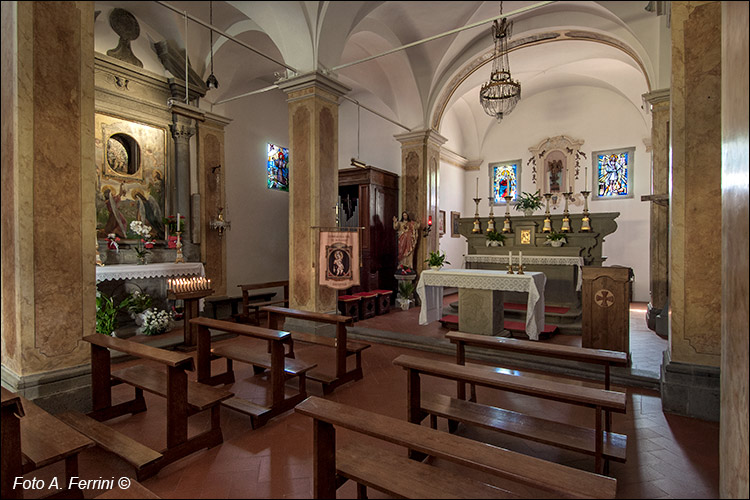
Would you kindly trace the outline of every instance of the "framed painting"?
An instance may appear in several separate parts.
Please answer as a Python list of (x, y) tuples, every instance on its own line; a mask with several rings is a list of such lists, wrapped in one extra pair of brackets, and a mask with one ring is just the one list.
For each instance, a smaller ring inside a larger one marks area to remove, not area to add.
[(511, 196), (511, 201), (516, 201), (520, 190), (520, 171), (521, 159), (517, 160), (488, 164), (489, 174), (489, 183), (491, 191), (490, 195), (493, 201), (493, 205), (500, 205), (505, 204), (505, 196)]
[(451, 237), (457, 238), (461, 236), (460, 234), (459, 227), (460, 212), (451, 211)]
[(593, 179), (592, 200), (622, 199), (633, 198), (634, 147), (592, 152)]
[(284, 147), (268, 143), (267, 148), (267, 188), (289, 192), (289, 149)]
[(440, 209), (439, 214), (439, 219), (438, 223), (439, 231), (439, 236), (443, 236), (446, 232), (446, 212)]
[(95, 159), (97, 174), (97, 188), (95, 204), (97, 229), (97, 238), (104, 239), (111, 233), (127, 242), (140, 238), (129, 228), (132, 221), (139, 220), (151, 228), (150, 236), (157, 239), (166, 238), (164, 221), (166, 172), (165, 167), (168, 161), (166, 129), (101, 113), (95, 113)]

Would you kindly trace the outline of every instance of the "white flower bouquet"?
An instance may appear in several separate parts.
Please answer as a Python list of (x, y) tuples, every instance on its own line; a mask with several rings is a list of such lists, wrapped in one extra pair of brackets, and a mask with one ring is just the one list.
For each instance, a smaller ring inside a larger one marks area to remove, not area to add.
[(148, 252), (144, 247), (149, 248), (153, 248), (154, 242), (150, 241), (150, 237), (152, 228), (148, 225), (138, 220), (133, 220), (130, 224), (130, 230), (137, 235), (138, 240), (137, 244), (136, 253), (141, 264), (145, 264), (145, 259)]
[(155, 308), (146, 310), (142, 313), (143, 317), (142, 325), (139, 329), (139, 333), (147, 335), (156, 335), (164, 333), (172, 327), (173, 322), (171, 316), (164, 310), (158, 310)]

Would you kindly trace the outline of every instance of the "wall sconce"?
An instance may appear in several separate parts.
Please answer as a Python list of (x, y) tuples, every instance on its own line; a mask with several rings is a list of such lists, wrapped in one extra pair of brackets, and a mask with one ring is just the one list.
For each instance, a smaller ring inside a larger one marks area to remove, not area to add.
[(216, 219), (211, 220), (210, 225), (211, 229), (217, 230), (219, 237), (222, 237), (225, 230), (231, 229), (231, 222), (224, 219), (223, 210), (220, 206), (218, 214)]
[(423, 229), (423, 237), (427, 238), (431, 231), (432, 225), (432, 217), (431, 214), (428, 218), (427, 226)]

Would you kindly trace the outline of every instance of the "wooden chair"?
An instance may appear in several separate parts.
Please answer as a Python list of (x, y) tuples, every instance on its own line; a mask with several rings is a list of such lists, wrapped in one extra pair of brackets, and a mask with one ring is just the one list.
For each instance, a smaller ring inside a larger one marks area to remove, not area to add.
[(338, 298), (338, 309), (341, 315), (352, 317), (354, 321), (358, 320), (360, 315), (360, 309), (361, 297), (354, 295), (340, 295)]
[[(336, 490), (349, 479), (357, 482), (358, 498), (367, 498), (366, 487), (372, 487), (396, 498), (539, 498), (539, 490), (553, 497), (594, 498), (614, 498), (616, 493), (615, 479), (550, 462), (412, 423), (316, 397), (310, 397), (296, 407), (295, 411), (313, 418), (313, 498), (336, 498)], [(346, 447), (336, 447), (336, 427), (348, 430), (403, 447), (410, 451), (444, 460), (477, 470), (487, 475), (507, 479), (504, 489), (469, 478), (465, 475), (408, 458), (381, 447), (349, 439)]]
[[(240, 324), (233, 322), (208, 318), (195, 318), (190, 322), (198, 326), (197, 380), (208, 385), (227, 384), (235, 382), (233, 361), (243, 362), (259, 368), (256, 372), (269, 369), (271, 377), (271, 406), (259, 405), (236, 396), (222, 402), (224, 406), (249, 415), (252, 427), (256, 428), (265, 424), (269, 419), (290, 409), (307, 397), (306, 388), (306, 373), (318, 365), (284, 357), (284, 342), (291, 337), (291, 333), (249, 325)], [(236, 343), (225, 343), (212, 349), (209, 328), (268, 341), (268, 354)], [(227, 368), (224, 373), (211, 376), (211, 357), (221, 357), (226, 359)], [(285, 382), (293, 377), (298, 377), (298, 394), (286, 396)]]
[[(242, 301), (243, 307), (242, 312), (237, 319), (242, 322), (250, 322), (250, 310), (252, 309), (254, 313), (254, 320), (256, 325), (260, 326), (260, 311), (265, 306), (278, 305), (289, 306), (289, 280), (277, 281), (259, 283), (238, 285), (242, 291)], [(283, 287), (284, 299), (271, 300), (272, 296), (262, 300), (268, 294), (262, 294), (261, 300), (257, 301), (251, 301), (260, 294), (251, 294), (250, 291), (272, 288), (278, 288)]]
[[(335, 325), (336, 331), (335, 338), (328, 337), (300, 332), (291, 332), (291, 337), (288, 341), (289, 349), (286, 356), (294, 358), (294, 340), (335, 348), (335, 376), (316, 370), (312, 370), (306, 374), (308, 378), (322, 383), (324, 394), (329, 394), (337, 387), (345, 383), (363, 378), (361, 352), (370, 347), (370, 344), (348, 340), (346, 327), (353, 323), (353, 318), (346, 316), (304, 311), (273, 306), (267, 306), (262, 309), (268, 313), (268, 329), (280, 329), (285, 318), (294, 318), (308, 321)], [(347, 357), (355, 355), (355, 366), (352, 370), (347, 369)]]
[[(93, 411), (86, 415), (70, 412), (59, 415), (61, 419), (92, 439), (102, 448), (116, 454), (135, 467), (138, 481), (152, 476), (165, 466), (203, 448), (211, 448), (224, 442), (220, 426), (220, 403), (232, 397), (233, 393), (188, 380), (186, 370), (194, 370), (193, 358), (189, 355), (165, 350), (105, 335), (96, 334), (82, 338), (91, 344)], [(135, 414), (147, 410), (143, 390), (166, 398), (166, 448), (158, 452), (112, 429), (101, 422), (129, 413)], [(110, 349), (124, 352), (141, 359), (153, 361), (164, 366), (164, 371), (144, 365), (135, 365), (111, 372)], [(199, 412), (210, 410), (211, 416), (209, 430), (188, 437), (188, 417)], [(134, 386), (135, 394), (134, 399), (112, 406), (111, 386), (124, 383)]]
[[(595, 456), (595, 472), (603, 473), (605, 459), (625, 462), (627, 436), (605, 431), (602, 427), (602, 414), (604, 410), (622, 413), (626, 412), (626, 395), (622, 393), (497, 372), (493, 367), (474, 365), (462, 365), (405, 355), (400, 355), (392, 363), (407, 370), (408, 395), (408, 421), (419, 424), (428, 415), (432, 427), (436, 427), (438, 416), (449, 419), (449, 430), (455, 431), (457, 422), (474, 425), (543, 443)], [(525, 395), (592, 408), (595, 412), (593, 429), (571, 425), (444, 395), (429, 393), (421, 394), (420, 375), (428, 375), (456, 381), (461, 384), (468, 383)]]
[(375, 316), (377, 312), (377, 304), (378, 294), (374, 292), (368, 292), (359, 292), (352, 295), (361, 297), (361, 302), (359, 310), (359, 319), (362, 320), (370, 318)]
[(2, 498), (23, 498), (23, 489), (14, 487), (15, 478), (61, 461), (65, 463), (64, 478), (55, 489), (47, 485), (50, 490), (43, 498), (66, 496), (70, 497), (83, 498), (83, 492), (76, 486), (70, 488), (70, 479), (78, 476), (78, 454), (85, 449), (94, 445), (94, 442), (57, 418), (21, 396), (2, 388)]
[(394, 291), (388, 290), (379, 290), (381, 289), (372, 291), (377, 294), (376, 309), (376, 314), (380, 315), (388, 313), (390, 311), (391, 301), (391, 297)]

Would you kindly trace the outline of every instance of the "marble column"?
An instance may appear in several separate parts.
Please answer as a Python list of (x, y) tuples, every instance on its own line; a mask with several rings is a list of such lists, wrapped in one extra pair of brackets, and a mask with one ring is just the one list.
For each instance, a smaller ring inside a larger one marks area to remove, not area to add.
[(232, 120), (210, 113), (206, 113), (205, 121), (198, 124), (198, 155), (199, 189), (202, 201), (201, 206), (200, 226), (201, 242), (201, 259), (205, 264), (206, 276), (212, 280), (212, 286), (217, 296), (226, 295), (226, 244), (228, 235), (226, 229), (223, 234), (210, 227), (211, 221), (217, 219), (220, 208), (229, 223), (225, 197), (226, 185), (226, 165), (224, 159), (224, 129)]
[(172, 101), (169, 106), (173, 116), (173, 122), (170, 127), (174, 143), (174, 150), (175, 166), (174, 170), (175, 180), (171, 185), (173, 190), (174, 211), (185, 217), (182, 235), (183, 253), (187, 261), (195, 261), (199, 259), (200, 248), (195, 245), (192, 236), (192, 225), (193, 218), (199, 219), (199, 214), (191, 214), (191, 168), (190, 139), (196, 134), (196, 123), (203, 121), (205, 117), (204, 113), (200, 110), (177, 101)]
[(652, 117), (651, 140), (651, 190), (652, 196), (650, 210), (650, 288), (651, 298), (649, 306), (649, 326), (666, 337), (668, 328), (661, 329), (661, 325), (667, 326), (665, 321), (657, 321), (656, 316), (665, 318), (668, 292), (669, 238), (669, 205), (668, 201), (669, 179), (669, 120), (670, 110), (669, 89), (660, 89), (643, 95), (644, 100), (649, 104)]
[(94, 2), (2, 2), (2, 166), (2, 382), (49, 409), (86, 404), (87, 398), (89, 348), (80, 338), (95, 333), (95, 203), (96, 169), (94, 165)]
[(439, 233), (438, 229), (440, 150), (446, 139), (432, 129), (401, 134), (394, 136), (402, 144), (402, 171), (400, 191), (401, 212), (405, 211), (424, 228), (427, 224), (431, 215), (433, 223), (433, 229), (426, 238), (420, 234), (420, 240), (416, 248), (414, 258), (414, 268), (419, 273), (428, 266), (424, 261), (428, 258), (430, 251), (439, 251)]
[(749, 42), (748, 37), (749, 7), (747, 2), (722, 2), (722, 257), (723, 281), (722, 286), (722, 340), (721, 373), (730, 375), (721, 377), (720, 455), (719, 498), (750, 498), (748, 382), (750, 378), (748, 357), (750, 353), (749, 297), (749, 253), (748, 220), (749, 216), (748, 151), (750, 143), (749, 118)]
[(279, 86), (288, 96), (290, 159), (289, 256), (290, 307), (309, 311), (332, 312), (336, 310), (336, 290), (318, 285), (319, 228), (335, 226), (335, 207), (337, 203), (338, 181), (338, 114), (339, 98), (350, 90), (331, 77), (320, 73), (311, 73), (280, 82)]
[(671, 134), (670, 251), (669, 284), (670, 296), (669, 345), (662, 368), (662, 400), (665, 411), (714, 420), (719, 418), (719, 365), (721, 358), (721, 308), (722, 292), (721, 243), (722, 239), (721, 184), (721, 2), (671, 2), (672, 52), (671, 107)]

